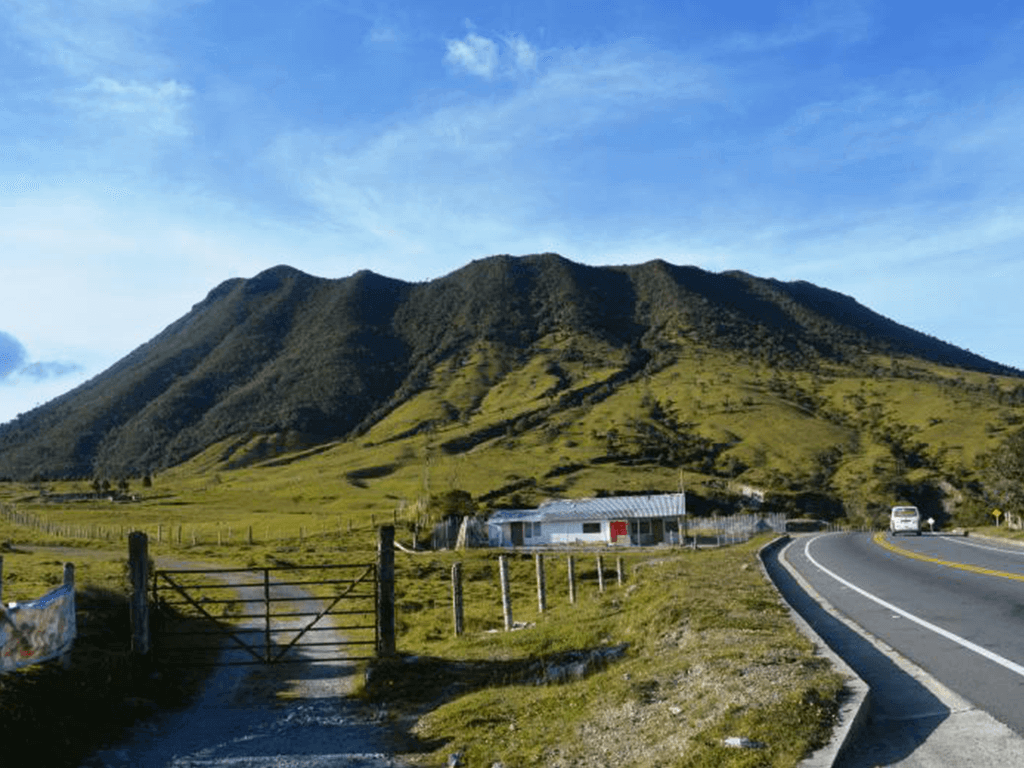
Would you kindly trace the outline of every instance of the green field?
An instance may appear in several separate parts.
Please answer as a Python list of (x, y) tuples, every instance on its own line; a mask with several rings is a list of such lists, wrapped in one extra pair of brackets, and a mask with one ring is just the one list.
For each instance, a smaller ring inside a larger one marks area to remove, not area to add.
[[(466, 358), (439, 363), (425, 388), (356, 437), (324, 445), (305, 446), (293, 435), (243, 435), (218, 443), (181, 465), (141, 478), (108, 478), (114, 490), (95, 494), (94, 479), (0, 484), (5, 600), (34, 598), (54, 584), (64, 558), (77, 562), (80, 590), (101, 590), (122, 600), (127, 531), (145, 530), (154, 556), (254, 567), (281, 563), (364, 562), (374, 557), (378, 525), (394, 524), (399, 544), (423, 546), (456, 495), (480, 516), (490, 508), (531, 506), (546, 498), (678, 490), (682, 483), (693, 511), (711, 514), (746, 509), (742, 488), (763, 490), (766, 510), (872, 526), (896, 500), (911, 500), (944, 526), (984, 524), (995, 501), (985, 462), (1024, 422), (1018, 379), (993, 377), (911, 360), (877, 359), (872, 367), (823, 364), (806, 371), (772, 368), (736, 355), (681, 343), (665, 367), (624, 381), (624, 353), (585, 337), (553, 335), (523, 359), (481, 341)], [(397, 554), (398, 649), (418, 662), (382, 666), (364, 695), (388, 702), (389, 711), (421, 736), (428, 764), (442, 764), (449, 751), (464, 750), (474, 765), (500, 759), (509, 765), (600, 765), (618, 736), (617, 765), (794, 765), (805, 751), (828, 735), (841, 685), (795, 630), (757, 566), (754, 543), (711, 552), (653, 551), (626, 554), (627, 583), (598, 594), (591, 555), (580, 555), (580, 601), (567, 605), (564, 556), (552, 556), (548, 566), (549, 611), (538, 613), (531, 557), (512, 557), (515, 618), (530, 628), (504, 633), (494, 552)], [(539, 667), (627, 643), (626, 655), (579, 681), (534, 685)], [(451, 636), (450, 566), (463, 562), (467, 599), (465, 636)], [(720, 739), (733, 734), (767, 743), (756, 754), (722, 750)], [(29, 551), (32, 544), (76, 547), (74, 554)]]

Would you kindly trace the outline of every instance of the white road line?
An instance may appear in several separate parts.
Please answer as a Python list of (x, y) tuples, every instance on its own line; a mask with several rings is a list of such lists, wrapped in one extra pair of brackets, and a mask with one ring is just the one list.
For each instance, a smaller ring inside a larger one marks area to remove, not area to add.
[(843, 578), (822, 565), (811, 555), (810, 546), (822, 536), (817, 536), (805, 543), (805, 556), (814, 566), (827, 575), (855, 592), (932, 632), (952, 641), (969, 650), (987, 659), (996, 663), (1019, 676), (1024, 677), (1024, 667), (970, 641), (946, 630), (900, 608), (872, 594)]
[(980, 544), (963, 540), (962, 537), (945, 537), (957, 544), (998, 552), (1003, 554), (1014, 555), (1024, 557), (1024, 552), (1018, 548), (1006, 548)]

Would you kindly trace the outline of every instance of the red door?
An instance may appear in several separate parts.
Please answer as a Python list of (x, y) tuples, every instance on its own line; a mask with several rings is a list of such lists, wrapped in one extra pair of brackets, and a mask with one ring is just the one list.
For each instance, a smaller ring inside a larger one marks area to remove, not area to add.
[(616, 543), (619, 537), (628, 537), (628, 526), (626, 521), (612, 521), (610, 524), (610, 538), (612, 543)]

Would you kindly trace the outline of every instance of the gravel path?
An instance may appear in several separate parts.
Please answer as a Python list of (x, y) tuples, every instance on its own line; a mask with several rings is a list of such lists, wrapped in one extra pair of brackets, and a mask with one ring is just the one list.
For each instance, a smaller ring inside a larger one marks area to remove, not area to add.
[[(353, 690), (355, 667), (351, 662), (334, 660), (325, 662), (220, 667), (211, 675), (199, 699), (183, 711), (163, 712), (137, 725), (124, 744), (95, 753), (82, 768), (315, 768), (402, 768), (411, 764), (397, 756), (414, 746), (389, 727), (384, 719), (347, 695)], [(273, 586), (275, 597), (309, 597), (299, 586)], [(221, 653), (224, 660), (251, 659), (250, 655), (233, 644)], [(330, 647), (302, 649), (302, 658), (313, 658), (316, 653), (336, 655)], [(247, 632), (263, 634), (262, 625), (249, 618), (243, 624)], [(318, 640), (342, 641), (342, 635), (335, 631), (318, 633)], [(275, 632), (274, 643), (287, 643), (295, 633)], [(204, 567), (195, 563), (164, 563), (160, 567)]]

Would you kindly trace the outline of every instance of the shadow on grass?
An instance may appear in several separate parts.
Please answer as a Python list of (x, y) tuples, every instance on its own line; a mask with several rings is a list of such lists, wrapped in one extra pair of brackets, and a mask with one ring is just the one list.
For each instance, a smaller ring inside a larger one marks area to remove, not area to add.
[(414, 656), (375, 660), (367, 665), (362, 695), (370, 702), (384, 705), (404, 713), (423, 713), (469, 693), (489, 687), (558, 684), (582, 679), (624, 657), (628, 648), (627, 643), (590, 649), (566, 651), (533, 658), (519, 659), (467, 661), (425, 656)]
[(168, 674), (152, 664), (137, 662), (130, 653), (128, 600), (124, 594), (105, 589), (87, 588), (76, 592), (77, 636), (66, 668), (58, 661), (46, 662), (0, 676), (0, 740), (7, 754), (18, 755), (25, 765), (77, 766), (95, 749), (120, 738), (136, 722), (162, 709), (185, 705), (202, 684), (207, 672), (195, 669), (185, 674)]

